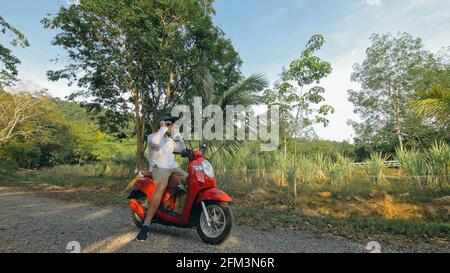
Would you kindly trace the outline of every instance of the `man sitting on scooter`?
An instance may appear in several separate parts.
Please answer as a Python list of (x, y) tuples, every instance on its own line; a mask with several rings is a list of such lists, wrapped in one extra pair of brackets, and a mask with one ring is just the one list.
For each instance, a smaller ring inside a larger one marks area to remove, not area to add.
[(179, 177), (181, 182), (185, 182), (188, 175), (185, 171), (180, 168), (175, 160), (174, 152), (182, 152), (186, 148), (179, 132), (179, 128), (174, 124), (175, 120), (171, 117), (167, 115), (163, 115), (158, 120), (159, 131), (148, 136), (148, 152), (150, 171), (152, 174), (156, 188), (153, 197), (149, 203), (146, 217), (143, 225), (139, 233), (136, 237), (137, 241), (146, 241), (150, 230), (151, 221), (159, 206), (169, 182), (169, 177), (173, 174)]

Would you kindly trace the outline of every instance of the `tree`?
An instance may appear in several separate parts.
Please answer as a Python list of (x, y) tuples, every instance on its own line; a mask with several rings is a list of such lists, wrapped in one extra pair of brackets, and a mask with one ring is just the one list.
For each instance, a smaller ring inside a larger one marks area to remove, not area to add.
[(440, 127), (444, 128), (448, 128), (450, 121), (450, 90), (443, 87), (443, 86), (437, 84), (433, 84), (429, 90), (425, 91), (419, 91), (417, 94), (417, 98), (410, 102), (409, 107), (419, 115), (425, 118), (429, 118), (435, 120)]
[(53, 40), (53, 44), (64, 47), (69, 55), (69, 62), (64, 69), (57, 71), (49, 71), (48, 75), (50, 80), (68, 79), (71, 84), (77, 84), (81, 90), (71, 95), (70, 99), (85, 98), (83, 105), (92, 113), (97, 114), (103, 129), (109, 132), (119, 132), (131, 122), (134, 127), (136, 142), (136, 155), (138, 168), (144, 168), (144, 136), (151, 129), (156, 129), (157, 116), (166, 112), (176, 104), (187, 100), (194, 90), (200, 88), (202, 83), (197, 76), (209, 71), (220, 85), (225, 89), (237, 82), (241, 78), (239, 68), (241, 60), (221, 30), (213, 25), (211, 16), (214, 12), (211, 1), (187, 0), (138, 0), (134, 1), (122, 0), (82, 0), (80, 4), (61, 9), (53, 18), (46, 17), (42, 22), (45, 28), (58, 29), (59, 33)]
[[(313, 54), (321, 49), (325, 42), (323, 35), (313, 35), (310, 39), (306, 46), (306, 49), (301, 53), (301, 57), (291, 63), (289, 69), (282, 71), (282, 85), (283, 92), (286, 92), (295, 112), (294, 118), (292, 121), (293, 128), (292, 132), (295, 137), (302, 137), (302, 131), (309, 127), (315, 123), (322, 124), (327, 127), (329, 120), (325, 117), (330, 113), (334, 113), (334, 108), (329, 105), (320, 105), (325, 100), (323, 96), (325, 89), (318, 85), (322, 79), (327, 77), (333, 71), (330, 63), (322, 60)], [(300, 89), (299, 90), (289, 83), (294, 81)], [(309, 86), (315, 84), (308, 90), (304, 90)], [(314, 108), (314, 105), (319, 105), (319, 108)]]
[(414, 89), (416, 93), (422, 93), (427, 91), (425, 90), (430, 90), (435, 84), (447, 89), (450, 89), (450, 47), (439, 50), (429, 58), (427, 64), (418, 68), (413, 71), (414, 79)]
[(325, 89), (319, 86), (320, 81), (331, 73), (332, 69), (331, 64), (314, 55), (315, 52), (321, 49), (325, 42), (323, 35), (313, 35), (302, 52), (299, 59), (292, 61), (288, 69), (283, 69), (280, 80), (274, 84), (274, 88), (265, 90), (263, 97), (264, 101), (269, 105), (279, 105), (281, 118), (285, 124), (285, 129), (288, 135), (299, 138), (311, 136), (311, 126), (316, 123), (322, 124), (325, 126), (328, 124), (327, 115), (334, 112), (334, 108), (329, 105), (320, 105), (325, 100), (323, 96)]
[(34, 93), (25, 92), (11, 93), (2, 92), (0, 94), (0, 157), (16, 162), (20, 166), (29, 168), (36, 167), (49, 166), (69, 161), (72, 156), (73, 145), (73, 138), (69, 129), (62, 118), (60, 110), (54, 100), (42, 91)]
[[(321, 103), (325, 100), (323, 96), (325, 89), (318, 85), (322, 79), (326, 77), (333, 71), (330, 63), (322, 60), (313, 54), (321, 49), (325, 42), (323, 35), (314, 35), (310, 39), (301, 54), (299, 59), (292, 61), (288, 69), (283, 69), (280, 80), (276, 82), (273, 89), (269, 89), (265, 91), (263, 96), (265, 101), (268, 105), (279, 105), (280, 109), (280, 117), (284, 123), (285, 133), (284, 139), (285, 153), (285, 161), (287, 158), (287, 136), (289, 135), (295, 138), (308, 138), (308, 136), (314, 135), (313, 124), (319, 124), (328, 125), (327, 115), (334, 112), (334, 107)], [(296, 155), (296, 142), (294, 147)], [(293, 193), (296, 195), (296, 188)], [(296, 184), (294, 181), (294, 188)]]
[[(248, 106), (259, 105), (262, 101), (260, 93), (263, 89), (267, 87), (268, 83), (264, 76), (256, 74), (244, 79), (227, 89), (221, 89), (220, 85), (217, 85), (216, 80), (208, 73), (203, 79), (203, 87), (198, 94), (202, 97), (203, 102), (207, 105), (218, 105), (222, 109), (226, 109), (227, 105), (237, 106), (235, 105)], [(219, 154), (225, 157), (228, 155), (233, 155), (240, 147), (243, 141), (237, 140), (223, 140), (221, 141), (215, 140), (203, 141), (206, 145), (214, 150), (212, 156)], [(256, 128), (251, 128), (251, 124), (248, 123), (249, 127), (248, 130), (256, 130)], [(226, 120), (226, 110), (224, 113), (223, 120)], [(235, 113), (239, 115), (244, 113)], [(237, 126), (235, 123), (235, 129)]]
[(399, 33), (396, 37), (389, 34), (375, 34), (370, 37), (372, 44), (366, 51), (366, 57), (362, 64), (355, 64), (352, 76), (352, 81), (360, 83), (362, 90), (349, 90), (349, 101), (354, 104), (356, 113), (361, 117), (362, 122), (351, 121), (358, 137), (357, 142), (371, 142), (381, 135), (389, 136), (395, 134), (400, 150), (404, 150), (404, 140), (407, 136), (404, 131), (405, 125), (409, 114), (406, 107), (409, 100), (413, 97), (416, 72), (422, 67), (429, 65), (432, 55), (426, 51), (420, 38), (416, 38), (407, 33)]
[(431, 120), (444, 130), (448, 130), (450, 121), (450, 46), (449, 48), (443, 49), (434, 54), (430, 64), (417, 70), (416, 75), (415, 91), (416, 91), (414, 98), (408, 105), (410, 109), (422, 118)]
[[(18, 73), (17, 69), (17, 65), (20, 64), (20, 60), (12, 54), (12, 51), (1, 44), (0, 45), (0, 90), (6, 86), (10, 86), (16, 79)], [(25, 48), (29, 46), (28, 42), (24, 35), (18, 30), (7, 22), (1, 15), (0, 18), (0, 33), (5, 34), (10, 31), (14, 37), (10, 43), (12, 46)]]
[(4, 144), (16, 137), (21, 137), (25, 139), (28, 139), (44, 135), (46, 130), (51, 129), (51, 124), (48, 120), (48, 116), (51, 112), (51, 102), (49, 98), (45, 96), (41, 96), (35, 97), (31, 94), (26, 92), (22, 92), (15, 94), (11, 94), (4, 91), (0, 91), (0, 145)]
[(69, 128), (72, 142), (73, 163), (83, 164), (99, 160), (102, 161), (110, 161), (126, 159), (127, 163), (136, 161), (132, 154), (136, 146), (134, 138), (122, 138), (118, 139), (115, 135), (110, 134), (100, 131), (98, 126), (94, 117), (88, 115), (83, 107), (76, 103), (55, 99), (62, 116), (63, 123)]

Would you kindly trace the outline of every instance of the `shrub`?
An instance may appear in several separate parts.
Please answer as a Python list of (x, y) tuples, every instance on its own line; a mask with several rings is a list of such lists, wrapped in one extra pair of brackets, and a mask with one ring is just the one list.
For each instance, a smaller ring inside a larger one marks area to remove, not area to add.
[(383, 172), (385, 168), (385, 164), (386, 158), (380, 153), (372, 153), (368, 159), (364, 162), (366, 163), (365, 170), (370, 179), (370, 181), (376, 184), (378, 186), (383, 178)]
[(352, 160), (344, 156), (340, 155), (338, 155), (336, 161), (332, 162), (329, 162), (327, 167), (330, 180), (332, 185), (335, 186), (345, 185), (346, 183), (350, 181), (352, 173)]
[(445, 143), (435, 143), (432, 147), (428, 154), (428, 169), (429, 173), (432, 177), (434, 183), (442, 187), (444, 183), (448, 183), (448, 176), (450, 169), (450, 150), (449, 146)]
[(417, 182), (418, 187), (422, 190), (424, 189), (422, 184), (424, 180), (425, 182), (428, 175), (428, 167), (426, 159), (426, 155), (422, 152), (415, 150), (406, 151), (397, 150), (396, 155), (397, 160), (400, 164), (402, 169), (407, 175), (412, 176), (413, 180)]

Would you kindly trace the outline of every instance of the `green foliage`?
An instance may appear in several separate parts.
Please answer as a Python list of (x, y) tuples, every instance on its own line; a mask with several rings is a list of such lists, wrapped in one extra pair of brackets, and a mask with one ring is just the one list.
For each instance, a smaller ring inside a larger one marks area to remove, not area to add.
[(128, 162), (103, 162), (91, 164), (81, 165), (60, 165), (49, 168), (44, 169), (41, 171), (39, 179), (43, 181), (49, 180), (52, 181), (60, 181), (62, 183), (70, 177), (117, 177), (130, 178), (134, 176), (135, 172), (135, 162), (133, 161), (131, 166)]
[[(73, 138), (61, 115), (60, 111), (56, 103), (47, 94), (34, 94), (23, 92), (15, 94), (0, 92), (0, 107), (3, 111), (0, 121), (2, 125), (1, 134), (4, 140), (0, 147), (0, 156), (9, 161), (16, 162), (19, 166), (27, 168), (36, 168), (71, 162), (72, 152)], [(4, 134), (4, 128), (9, 129), (9, 133)], [(8, 126), (14, 122), (15, 126)]]
[(450, 231), (450, 224), (443, 222), (434, 223), (432, 222), (426, 222), (395, 219), (385, 219), (382, 217), (377, 216), (371, 217), (365, 217), (355, 214), (341, 222), (336, 223), (335, 221), (330, 221), (337, 225), (341, 225), (340, 229), (346, 229), (351, 230), (356, 233), (375, 234), (383, 233), (403, 235), (410, 239), (418, 239), (425, 235), (427, 238), (434, 237), (446, 238)]
[[(279, 107), (280, 115), (280, 126), (283, 132), (285, 153), (282, 161), (284, 165), (288, 165), (287, 158), (287, 138), (294, 137), (294, 151), (296, 151), (297, 139), (311, 140), (317, 138), (313, 126), (315, 124), (321, 124), (326, 127), (328, 124), (327, 114), (334, 113), (334, 108), (329, 105), (323, 104), (325, 89), (319, 85), (321, 80), (327, 77), (333, 71), (330, 63), (322, 60), (314, 54), (323, 47), (325, 40), (322, 35), (314, 35), (310, 39), (301, 53), (299, 59), (292, 61), (288, 69), (283, 68), (279, 82), (275, 82), (273, 89), (268, 89), (263, 92), (262, 98), (268, 107), (275, 105)], [(296, 171), (290, 172), (289, 177), (296, 176)], [(296, 195), (296, 185), (294, 182), (294, 195)], [(284, 172), (281, 177), (284, 178)], [(302, 176), (307, 175), (304, 172)]]
[[(298, 141), (298, 149), (301, 153), (306, 154), (309, 156), (314, 156), (320, 154), (325, 155), (333, 159), (337, 158), (338, 154), (341, 154), (351, 158), (356, 159), (355, 149), (354, 145), (349, 143), (346, 141), (340, 142), (324, 140), (312, 140), (306, 141)], [(288, 141), (288, 150), (293, 151), (293, 146), (292, 142)]]
[(97, 120), (90, 118), (85, 109), (75, 103), (63, 101), (57, 101), (66, 125), (69, 127), (74, 140), (73, 149), (74, 162), (80, 164), (91, 163), (97, 161), (112, 161), (119, 160), (135, 156), (135, 148), (136, 144), (134, 139), (125, 138), (121, 139), (118, 138), (114, 135), (102, 132), (97, 124)]
[(442, 187), (442, 184), (449, 183), (448, 178), (449, 180), (450, 168), (450, 147), (446, 143), (440, 142), (442, 143), (435, 143), (429, 152), (428, 156), (428, 160), (429, 174), (432, 175), (434, 182)]
[[(268, 85), (267, 81), (263, 75), (252, 75), (247, 78), (242, 80), (229, 88), (230, 89), (222, 90), (218, 89), (219, 85), (217, 85), (215, 80), (209, 72), (203, 80), (203, 89), (198, 93), (202, 98), (204, 104), (209, 105), (217, 105), (221, 107), (221, 109), (226, 109), (227, 105), (236, 106), (251, 106), (260, 104), (261, 100), (259, 93)], [(213, 157), (218, 156), (226, 158), (230, 158), (230, 156), (234, 156), (237, 151), (242, 145), (244, 141), (236, 140), (213, 140), (209, 141), (203, 141), (202, 144), (206, 144), (210, 153), (206, 154)], [(226, 120), (226, 110), (223, 113), (223, 120)], [(249, 126), (249, 130), (256, 130), (256, 128)], [(224, 125), (224, 135), (226, 129)], [(238, 114), (246, 114), (244, 113), (235, 113)], [(237, 127), (235, 124), (235, 131)]]
[(63, 164), (84, 164), (99, 161), (119, 163), (134, 171), (129, 165), (137, 162), (133, 159), (135, 152), (135, 140), (127, 139), (118, 139), (114, 136), (101, 132), (95, 120), (90, 119), (85, 110), (78, 104), (59, 100), (55, 100), (44, 94), (35, 96), (25, 93), (13, 94), (0, 93), (0, 97), (5, 94), (7, 99), (0, 102), (0, 108), (5, 103), (9, 106), (13, 105), (12, 98), (22, 103), (27, 101), (37, 109), (26, 109), (33, 116), (33, 120), (28, 120), (23, 124), (19, 124), (15, 130), (28, 133), (17, 134), (10, 138), (8, 142), (0, 146), (0, 159), (14, 163), (23, 168), (41, 168)]
[[(16, 79), (18, 73), (17, 69), (17, 65), (20, 64), (20, 60), (12, 54), (12, 51), (1, 44), (0, 45), (0, 90), (6, 86), (11, 85)], [(5, 34), (8, 32), (12, 33), (14, 37), (10, 43), (12, 46), (24, 48), (29, 46), (28, 42), (24, 35), (17, 29), (10, 24), (0, 15), (0, 34)]]
[[(301, 56), (299, 59), (292, 61), (288, 69), (282, 72), (282, 80), (285, 82), (294, 81), (301, 87), (316, 83), (317, 84), (324, 78), (328, 76), (332, 72), (332, 68), (330, 63), (322, 60), (318, 57), (313, 54), (320, 50), (325, 43), (325, 38), (321, 35), (317, 34), (312, 36), (308, 42), (305, 49), (301, 52)], [(311, 101), (322, 101), (323, 99), (317, 96), (311, 96)]]
[[(366, 58), (362, 64), (355, 64), (352, 80), (362, 85), (362, 90), (349, 90), (349, 101), (354, 104), (355, 111), (361, 118), (362, 122), (351, 122), (357, 134), (355, 143), (373, 147), (368, 147), (369, 152), (381, 150), (385, 153), (393, 153), (397, 145), (402, 149), (413, 146), (411, 142), (424, 140), (433, 135), (439, 136), (440, 140), (447, 135), (441, 133), (435, 128), (424, 121), (413, 116), (408, 109), (408, 103), (414, 98), (416, 88), (423, 79), (420, 75), (423, 70), (433, 70), (436, 62), (435, 57), (426, 50), (420, 38), (416, 38), (407, 33), (400, 33), (396, 36), (389, 34), (374, 34), (371, 38), (372, 45), (367, 49)], [(427, 149), (432, 143), (427, 143)]]
[(400, 164), (402, 169), (406, 172), (407, 175), (412, 176), (417, 183), (420, 189), (423, 189), (423, 184), (426, 180), (428, 173), (428, 165), (426, 160), (426, 156), (419, 150), (402, 151), (398, 150), (396, 156), (397, 160)]
[(351, 167), (352, 160), (344, 156), (340, 155), (339, 154), (336, 160), (337, 161), (329, 161), (326, 168), (330, 181), (332, 186), (335, 186), (344, 185), (350, 181), (352, 173), (352, 165)]
[(397, 158), (403, 170), (416, 181), (422, 191), (426, 185), (430, 188), (444, 188), (449, 183), (448, 176), (450, 172), (450, 147), (445, 143), (435, 143), (431, 149), (427, 152), (419, 151), (421, 150), (399, 151), (397, 153)]
[[(318, 85), (322, 79), (327, 77), (333, 71), (330, 63), (322, 60), (313, 54), (321, 49), (325, 42), (323, 35), (314, 35), (309, 40), (299, 59), (292, 61), (288, 69), (283, 69), (280, 80), (274, 84), (274, 88), (265, 90), (263, 94), (263, 100), (268, 105), (278, 105), (280, 108), (280, 114), (281, 122), (285, 129), (285, 133), (295, 137), (308, 138), (315, 135), (311, 126), (316, 123), (328, 126), (327, 114), (334, 113), (334, 108), (329, 105), (320, 105), (324, 100), (325, 89)], [(308, 88), (308, 90), (303, 89)]]
[(221, 90), (226, 90), (240, 80), (241, 76), (239, 69), (241, 62), (230, 41), (225, 38), (222, 30), (213, 25), (212, 15), (214, 11), (211, 1), (185, 0), (144, 0), (130, 1), (84, 0), (79, 4), (61, 8), (55, 17), (48, 17), (42, 20), (44, 27), (59, 31), (52, 43), (65, 49), (69, 56), (67, 65), (61, 70), (48, 72), (49, 80), (67, 79), (71, 84), (78, 84), (80, 91), (72, 94), (71, 98), (82, 98), (88, 110), (99, 116), (101, 128), (108, 132), (121, 132), (132, 123), (135, 131), (138, 168), (144, 168), (144, 137), (157, 127), (156, 117), (181, 102), (188, 103), (195, 90), (202, 88), (202, 82), (197, 75), (204, 76), (207, 70), (215, 79)]
[(430, 118), (436, 121), (441, 127), (446, 128), (450, 125), (450, 89), (445, 88), (442, 86), (435, 84), (433, 84), (429, 90), (425, 92), (418, 92), (417, 95), (418, 98), (410, 102), (410, 108), (414, 111), (419, 115), (426, 118)]
[(383, 178), (383, 172), (386, 168), (385, 163), (388, 159), (380, 153), (373, 153), (369, 156), (371, 157), (365, 161), (366, 165), (365, 170), (371, 181), (377, 185), (379, 185)]
[(112, 136), (107, 134), (103, 133), (97, 131), (96, 136), (96, 142), (94, 146), (92, 154), (96, 159), (103, 161), (130, 161), (130, 158), (133, 158), (134, 154), (135, 140), (129, 139), (118, 140)]
[(317, 181), (318, 176), (316, 175), (322, 170), (319, 164), (318, 164), (310, 158), (305, 155), (300, 155), (296, 160), (297, 171), (297, 175), (300, 176), (300, 183), (302, 184), (306, 183), (310, 184), (310, 185), (316, 181)]
[(19, 140), (15, 140), (0, 148), (0, 154), (7, 160), (14, 163), (23, 168), (39, 168), (47, 166), (53, 166), (64, 163), (71, 163), (73, 159), (72, 148), (71, 143), (72, 139), (67, 128), (61, 126), (60, 130), (52, 133), (52, 140), (45, 141), (38, 139), (27, 141)]

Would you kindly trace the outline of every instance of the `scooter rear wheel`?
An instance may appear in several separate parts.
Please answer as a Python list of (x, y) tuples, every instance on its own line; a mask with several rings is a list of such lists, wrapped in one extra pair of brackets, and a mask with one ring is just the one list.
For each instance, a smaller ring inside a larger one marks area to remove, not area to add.
[(219, 202), (210, 202), (206, 204), (206, 208), (210, 221), (209, 225), (206, 216), (202, 208), (200, 206), (200, 211), (197, 216), (195, 220), (195, 224), (197, 232), (203, 241), (208, 244), (218, 245), (225, 241), (229, 236), (231, 232), (232, 227), (234, 223), (234, 219), (233, 212), (231, 208), (227, 203)]

